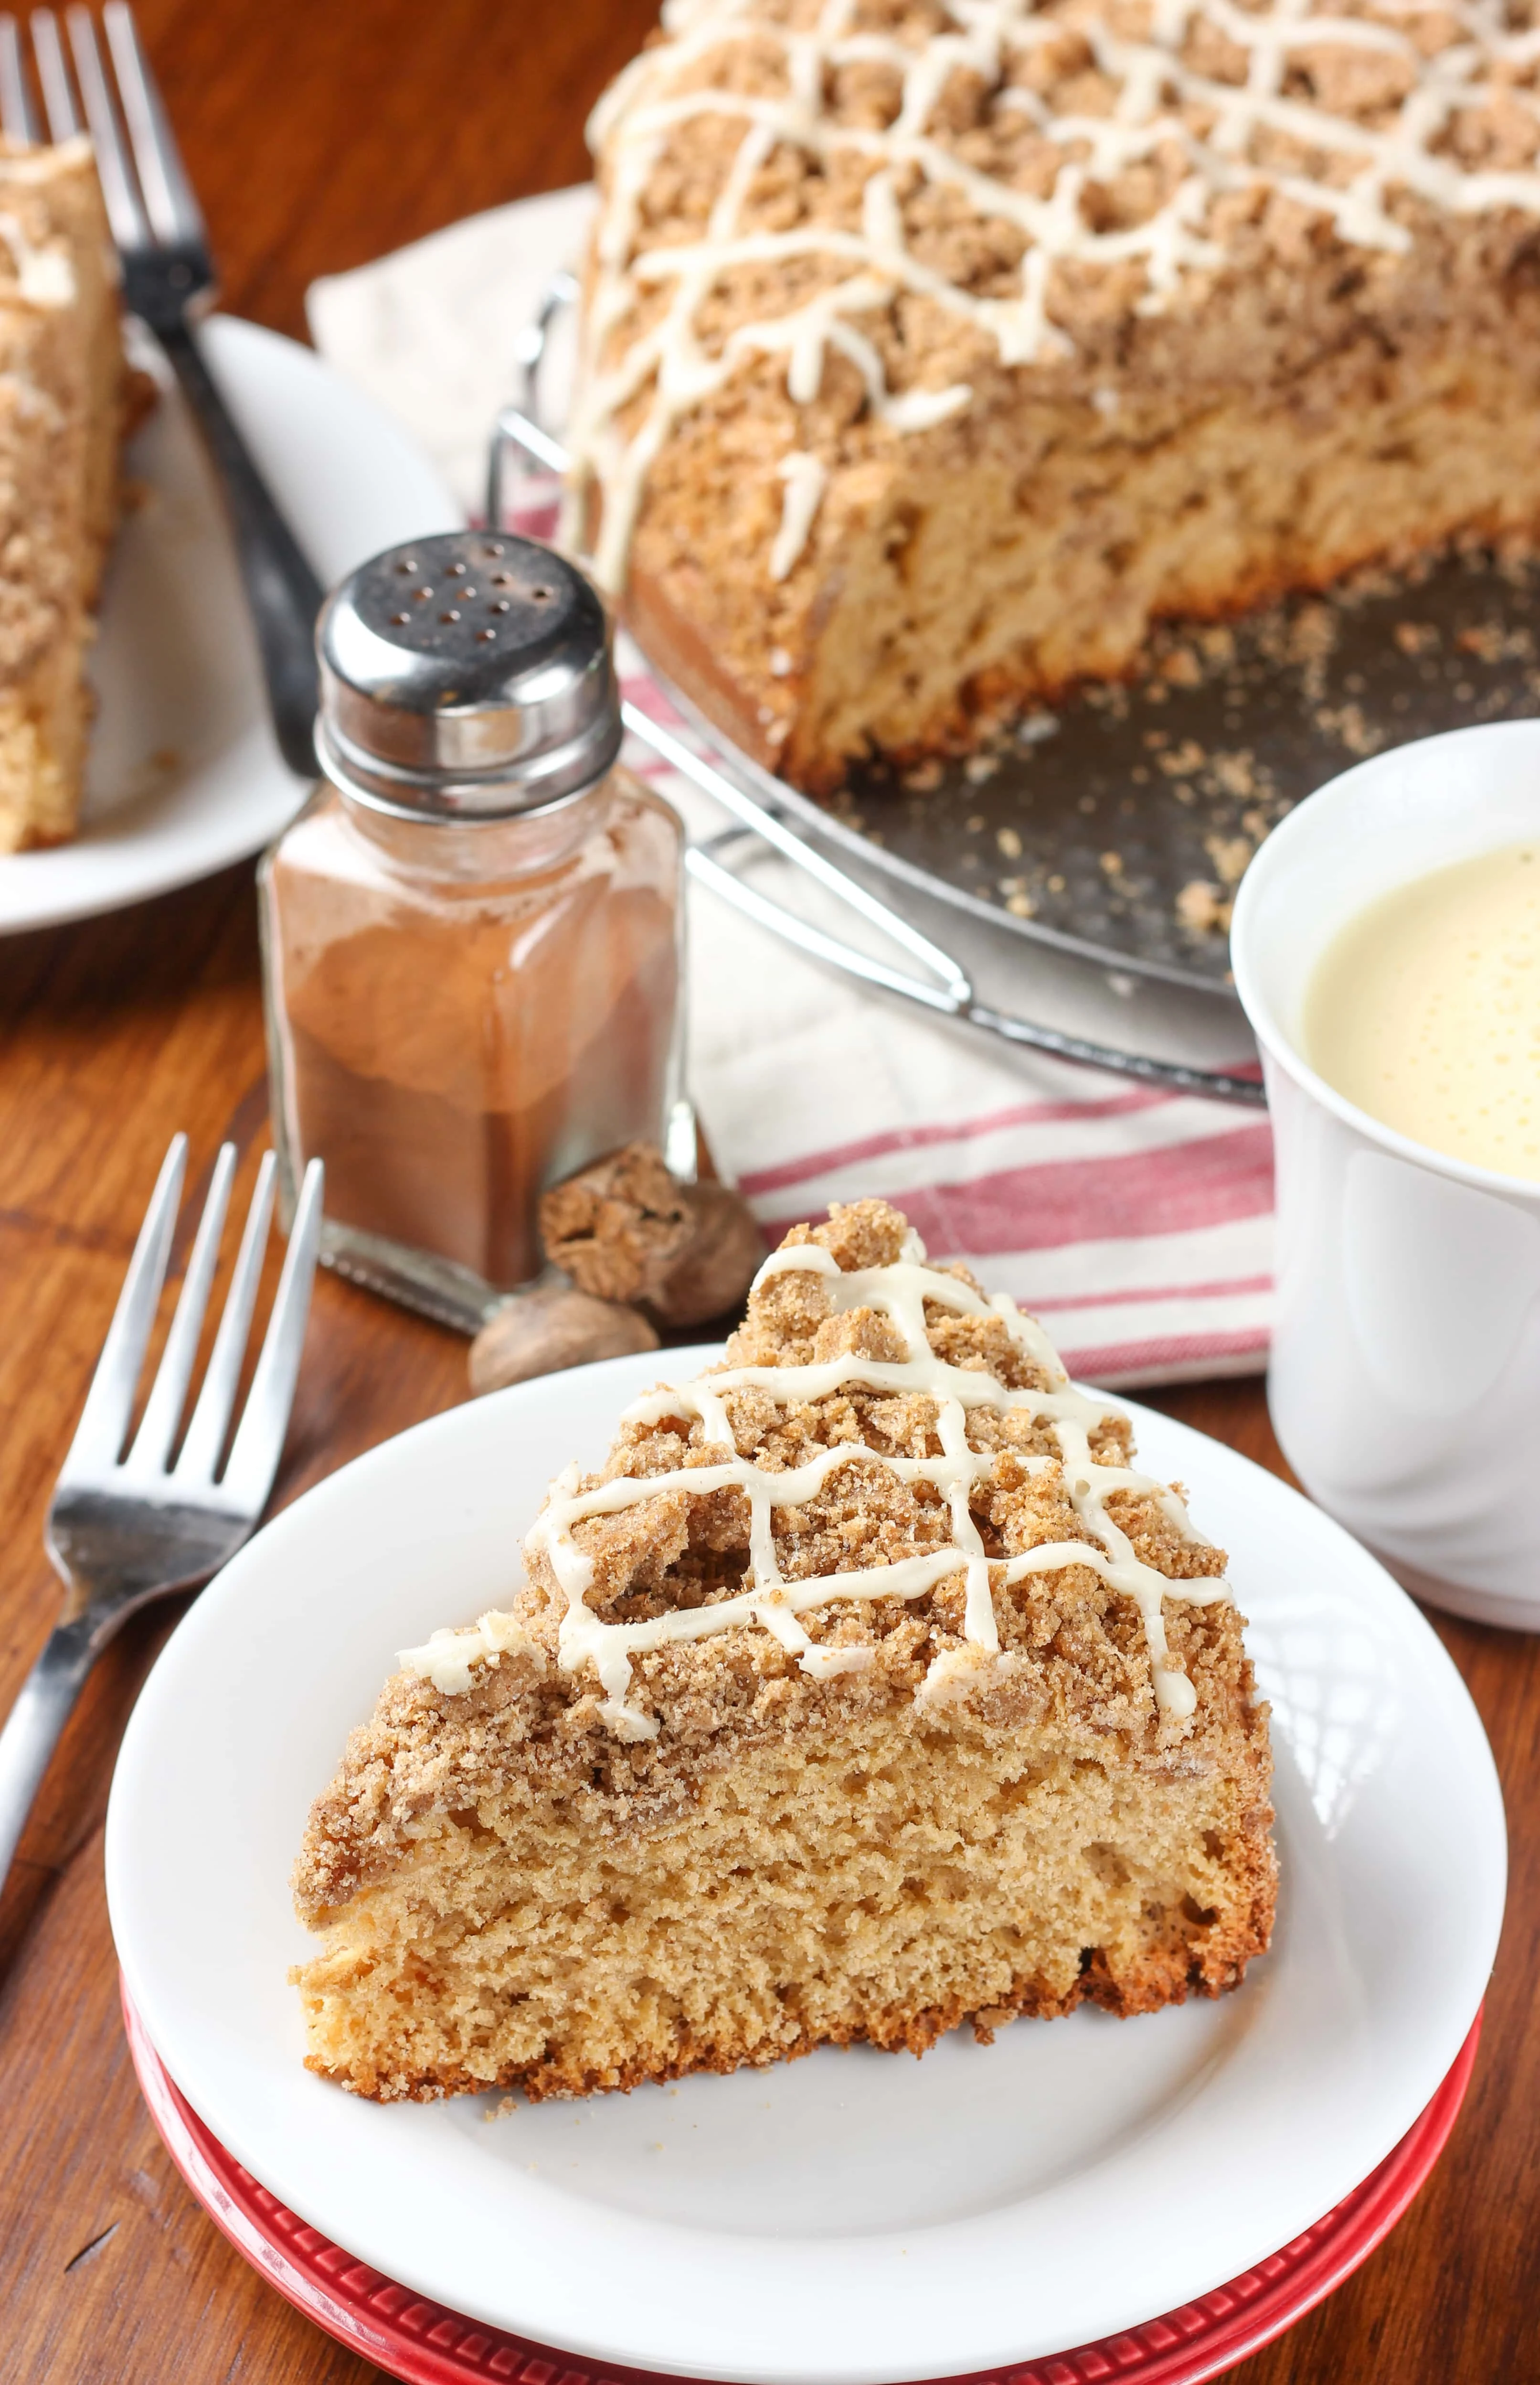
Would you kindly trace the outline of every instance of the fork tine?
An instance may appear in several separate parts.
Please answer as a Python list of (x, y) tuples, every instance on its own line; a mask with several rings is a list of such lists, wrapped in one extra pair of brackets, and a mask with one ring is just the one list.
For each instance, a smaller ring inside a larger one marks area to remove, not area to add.
[(40, 138), (40, 124), (28, 86), (19, 25), (13, 14), (0, 14), (0, 126), (8, 141), (24, 145), (35, 145)]
[(93, 142), (99, 181), (113, 236), (119, 249), (145, 248), (150, 244), (150, 231), (125, 141), (120, 131), (92, 18), (82, 6), (70, 6), (67, 19), (79, 85)]
[(97, 1467), (116, 1463), (127, 1433), (135, 1391), (163, 1283), (180, 1202), (187, 1149), (187, 1136), (178, 1133), (167, 1151), (60, 1480), (68, 1473), (77, 1456)]
[(58, 144), (77, 134), (83, 129), (76, 107), (55, 13), (50, 7), (34, 10), (31, 19), (31, 37), (51, 141)]
[(166, 244), (206, 246), (206, 232), (197, 201), (180, 156), (163, 100), (140, 38), (131, 8), (124, 0), (107, 0), (103, 21), (145, 206), (155, 234)]
[(236, 1503), (255, 1515), (265, 1505), (276, 1474), (288, 1425), (306, 1325), (321, 1223), (324, 1168), (319, 1159), (308, 1163), (268, 1326), (221, 1489)]
[(264, 1155), (250, 1205), (234, 1270), (202, 1389), (173, 1474), (191, 1482), (212, 1483), (232, 1410), (261, 1276), (272, 1207), (275, 1158), (270, 1151)]
[(160, 1471), (165, 1466), (183, 1407), (217, 1256), (236, 1158), (235, 1145), (228, 1143), (221, 1147), (168, 1335), (142, 1420), (124, 1465), (137, 1471)]

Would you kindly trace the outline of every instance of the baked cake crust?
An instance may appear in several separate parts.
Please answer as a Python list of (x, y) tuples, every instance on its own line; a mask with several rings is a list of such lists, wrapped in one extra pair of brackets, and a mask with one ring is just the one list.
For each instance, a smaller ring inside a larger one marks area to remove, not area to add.
[(1313, 10), (1267, 0), (673, 0), (662, 34), (602, 101), (592, 130), (602, 204), (590, 269), (567, 535), (589, 540), (651, 655), (760, 761), (820, 788), (872, 746), (904, 755), (963, 743), (1001, 706), (1132, 668), (1155, 618), (1221, 615), (1285, 590), (1322, 586), (1371, 557), (1409, 558), (1462, 531), (1530, 537), (1540, 518), (1540, 21), (1528, 0), (1332, 0)]
[[(527, 1543), (530, 1580), (506, 1610), (408, 1653), (313, 1811), (294, 1879), (297, 1909), (323, 1944), (299, 1971), (312, 2067), (381, 2101), (516, 2084), (537, 2098), (768, 2062), (856, 2039), (918, 2053), (966, 2017), (983, 2036), (1014, 2014), (1062, 2015), (1086, 2000), (1128, 2016), (1235, 1985), (1269, 1939), (1274, 1897), (1266, 1727), (1217, 1550), (1193, 1533), (1177, 1493), (1130, 1471), (1129, 1426), (1112, 1405), (1072, 1392), (1040, 1333), (958, 1269), (930, 1269), (897, 1212), (867, 1201), (793, 1233), (762, 1276), (720, 1370), (635, 1404), (600, 1474), (559, 1478)], [(905, 1327), (921, 1313), (934, 1392), (904, 1389)]]

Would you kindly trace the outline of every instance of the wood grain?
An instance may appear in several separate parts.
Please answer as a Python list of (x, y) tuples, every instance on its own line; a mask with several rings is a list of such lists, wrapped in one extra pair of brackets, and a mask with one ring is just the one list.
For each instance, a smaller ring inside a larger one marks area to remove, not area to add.
[[(174, 1613), (144, 1617), (104, 1659), (56, 1760), (0, 1905), (0, 2101), (8, 2119), (0, 2198), (0, 2369), (9, 2385), (161, 2385), (171, 2377), (255, 2385), (354, 2385), (375, 2374), (286, 2306), (223, 2241), (173, 2174), (138, 2098), (122, 2038), (101, 1877), (101, 1826), (117, 1736)], [(266, 1134), (266, 1092), (251, 872), (243, 868), (123, 916), (0, 943), (0, 1694), (8, 1704), (51, 1623), (56, 1592), (40, 1545), (43, 1512), (160, 1155), (180, 1127), (204, 1171), (226, 1133), (242, 1146), (245, 1184)], [(299, 334), (305, 284), (485, 206), (581, 178), (586, 107), (650, 28), (654, 0), (144, 0), (139, 10), (212, 226), (230, 307)], [(1474, 2086), (1445, 2160), (1411, 2213), (1360, 2275), (1281, 2342), (1234, 2373), (1250, 2385), (1521, 2380), (1539, 2372), (1540, 2033), (1531, 1988), (1540, 1961), (1540, 1643), (1441, 1621), (1494, 1741), (1515, 1831), (1512, 1896)], [(318, 1286), (279, 1497), (464, 1394), (465, 1344), (328, 1277)], [(1257, 1384), (1184, 1388), (1159, 1404), (1283, 1472)]]

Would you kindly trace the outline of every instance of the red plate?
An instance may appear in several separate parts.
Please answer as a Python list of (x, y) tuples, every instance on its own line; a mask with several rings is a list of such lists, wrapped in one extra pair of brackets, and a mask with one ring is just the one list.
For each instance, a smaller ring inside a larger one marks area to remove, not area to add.
[[(232, 2159), (190, 2108), (159, 2061), (123, 1985), (122, 2002), (130, 2053), (150, 2113), (177, 2167), (194, 2195), (230, 2241), (286, 2298), (319, 2327), (408, 2385), (466, 2385), (466, 2379), (515, 2380), (515, 2385), (679, 2385), (679, 2381), (604, 2364), (597, 2367), (453, 2313), (393, 2283), (301, 2221)], [(1398, 2220), (1426, 2179), (1454, 2124), (1472, 2070), (1481, 2026), (1479, 2014), (1448, 2075), (1420, 2118), (1379, 2168), (1316, 2225), (1235, 2282), (1114, 2338), (1032, 2362), (989, 2379), (993, 2385), (1202, 2385), (1284, 2332), (1361, 2265)]]

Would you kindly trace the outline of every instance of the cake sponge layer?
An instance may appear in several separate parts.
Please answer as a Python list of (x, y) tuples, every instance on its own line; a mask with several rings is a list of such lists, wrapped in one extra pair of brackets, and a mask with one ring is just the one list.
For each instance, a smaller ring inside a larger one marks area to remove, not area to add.
[[(1276, 393), (1203, 387), (1166, 400), (1156, 390), (1127, 390), (1111, 420), (1089, 401), (1022, 394), (888, 450), (863, 475), (832, 479), (804, 566), (771, 594), (740, 559), (772, 533), (780, 498), (773, 483), (757, 488), (746, 449), (772, 445), (786, 400), (766, 387), (764, 416), (735, 423), (726, 404), (686, 425), (653, 470), (653, 493), (638, 530), (626, 607), (650, 657), (751, 755), (814, 792), (833, 789), (858, 758), (966, 749), (1003, 712), (1059, 697), (1079, 681), (1131, 673), (1159, 620), (1223, 618), (1281, 593), (1324, 589), (1363, 563), (1406, 564), (1459, 534), (1532, 543), (1540, 525), (1540, 330), (1517, 312), (1504, 354), (1487, 344), (1328, 356)], [(737, 406), (753, 407), (757, 389), (737, 384)]]
[(533, 2098), (621, 2088), (700, 2069), (725, 2071), (859, 2040), (918, 2054), (965, 2018), (983, 2035), (1017, 2014), (1058, 2015), (1086, 1999), (1126, 2016), (1234, 1985), (1268, 1933), (1273, 1890), (1266, 1810), (1254, 1778), (1132, 1769), (1109, 1761), (1087, 1734), (1026, 1733), (870, 1715), (752, 1753), (703, 1781), (690, 1811), (652, 1829), (599, 1828), (579, 1796), (548, 1797), (524, 1782), (431, 1823), (397, 1872), (354, 1900), (301, 1974), (312, 2067), (380, 2100), (518, 2085)]

